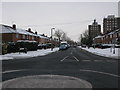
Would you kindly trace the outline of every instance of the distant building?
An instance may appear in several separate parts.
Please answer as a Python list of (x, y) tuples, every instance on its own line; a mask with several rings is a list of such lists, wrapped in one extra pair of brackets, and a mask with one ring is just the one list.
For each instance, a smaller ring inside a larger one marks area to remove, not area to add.
[(109, 15), (108, 17), (103, 19), (103, 33), (105, 34), (120, 28), (120, 17), (116, 17), (113, 15)]
[(96, 22), (96, 20), (93, 21), (95, 22), (91, 23), (93, 24), (88, 26), (89, 34), (89, 38), (92, 39), (97, 36), (101, 34), (101, 25)]

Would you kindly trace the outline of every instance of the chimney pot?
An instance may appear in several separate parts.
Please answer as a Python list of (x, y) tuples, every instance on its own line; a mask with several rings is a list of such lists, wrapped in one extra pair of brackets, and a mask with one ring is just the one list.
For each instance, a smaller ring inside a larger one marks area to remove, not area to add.
[(16, 29), (16, 25), (14, 24), (13, 23), (12, 27), (15, 31)]
[(31, 32), (31, 28), (28, 28), (28, 32)]
[(37, 31), (34, 33), (37, 34)]

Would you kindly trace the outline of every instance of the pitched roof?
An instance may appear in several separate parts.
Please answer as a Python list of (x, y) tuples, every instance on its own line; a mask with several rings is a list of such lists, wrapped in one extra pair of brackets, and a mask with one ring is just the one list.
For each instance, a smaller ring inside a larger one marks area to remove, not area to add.
[(17, 32), (13, 29), (12, 28), (12, 27), (5, 25), (1, 25), (0, 23), (0, 33), (13, 33)]
[(120, 29), (116, 29), (118, 30), (115, 30), (107, 34), (108, 35), (115, 34), (113, 33), (120, 32)]
[(15, 33), (27, 35), (33, 36), (37, 36), (41, 38), (48, 39), (50, 38), (43, 36), (39, 34), (36, 34), (28, 32), (27, 30), (18, 28), (15, 30), (10, 26), (0, 24), (0, 33)]
[(101, 38), (105, 36), (100, 35), (95, 37), (97, 40), (97, 38)]
[(105, 37), (107, 35), (111, 35), (115, 33), (120, 32), (120, 29), (117, 29), (113, 31), (103, 35), (96, 36), (95, 39)]

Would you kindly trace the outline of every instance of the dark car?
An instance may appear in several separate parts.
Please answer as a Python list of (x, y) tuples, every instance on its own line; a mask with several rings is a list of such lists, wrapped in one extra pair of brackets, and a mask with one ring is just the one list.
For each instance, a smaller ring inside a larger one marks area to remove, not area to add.
[(44, 49), (47, 49), (47, 44), (42, 44), (42, 48)]
[(60, 45), (59, 50), (66, 50), (67, 49), (67, 45)]
[(85, 48), (86, 48), (86, 45), (83, 45), (80, 47)]
[(38, 46), (38, 49), (42, 49), (43, 47), (42, 43), (41, 45), (40, 43)]
[(19, 53), (22, 52), (27, 53), (27, 48), (19, 48)]

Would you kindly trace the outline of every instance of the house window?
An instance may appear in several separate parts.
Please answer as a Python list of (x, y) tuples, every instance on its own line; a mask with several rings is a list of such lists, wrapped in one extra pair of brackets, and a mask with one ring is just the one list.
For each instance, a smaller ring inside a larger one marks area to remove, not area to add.
[(110, 35), (110, 38), (112, 38), (112, 35)]
[(34, 36), (32, 36), (32, 40), (34, 40)]
[(25, 39), (25, 35), (22, 35), (22, 38)]
[(31, 37), (32, 36), (29, 36), (29, 40)]
[(19, 34), (16, 34), (16, 38), (18, 39), (19, 38)]
[(29, 39), (29, 36), (27, 34), (27, 39)]
[(112, 33), (112, 37), (113, 39), (113, 35)]

